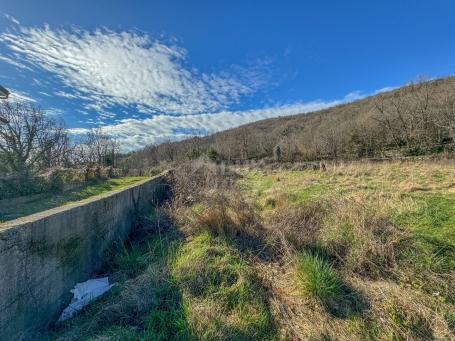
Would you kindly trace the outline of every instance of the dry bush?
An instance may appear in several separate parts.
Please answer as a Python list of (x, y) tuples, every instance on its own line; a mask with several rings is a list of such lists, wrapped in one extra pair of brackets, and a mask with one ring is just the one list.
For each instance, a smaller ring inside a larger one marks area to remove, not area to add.
[(374, 210), (354, 201), (339, 200), (333, 203), (332, 210), (324, 222), (324, 226), (321, 230), (321, 241), (323, 246), (331, 255), (335, 257), (345, 270), (354, 272), (360, 275), (371, 277), (377, 277), (390, 274), (397, 267), (397, 256), (404, 241), (408, 239), (408, 233), (403, 229), (395, 225), (387, 218), (381, 215)]
[(298, 205), (289, 205), (283, 207), (272, 215), (268, 224), (272, 238), (273, 244), (276, 250), (282, 253), (289, 254), (302, 250), (305, 248), (314, 248), (318, 243), (319, 232), (321, 228), (321, 221), (325, 212), (325, 208), (322, 202), (309, 202)]
[(190, 221), (188, 225), (193, 232), (207, 231), (216, 236), (222, 236), (236, 239), (242, 246), (251, 247), (257, 249), (264, 245), (264, 240), (266, 237), (266, 231), (263, 227), (252, 205), (243, 200), (237, 190), (224, 190), (204, 192), (203, 204), (204, 208), (201, 212), (192, 212), (190, 216)]
[(195, 161), (181, 164), (172, 171), (169, 176), (172, 189), (173, 189), (173, 201), (177, 206), (184, 204), (189, 205), (199, 201), (203, 192), (209, 189), (215, 190), (220, 189), (232, 188), (239, 175), (228, 168), (224, 166), (212, 163), (199, 161)]
[(334, 259), (338, 266), (347, 272), (353, 272), (360, 275), (374, 278), (389, 275), (397, 268), (397, 258), (400, 253), (405, 241), (410, 243), (409, 232), (393, 223), (381, 213), (380, 207), (375, 208), (367, 207), (360, 202), (353, 200), (342, 200), (326, 197), (324, 201), (308, 202), (297, 205), (284, 205), (273, 213), (268, 220), (268, 226), (272, 236), (271, 240), (275, 251), (282, 255), (293, 255), (296, 251), (311, 250)]
[(225, 167), (211, 163), (199, 162), (191, 162), (180, 165), (171, 175), (171, 181), (173, 193), (172, 216), (186, 232), (195, 233), (202, 231), (208, 231), (214, 235), (235, 238), (250, 245), (257, 245), (264, 237), (265, 233), (253, 206), (244, 200), (241, 193), (235, 185), (235, 180), (240, 176)]
[[(279, 209), (284, 209), (287, 207), (288, 203), (288, 193), (279, 192), (278, 193), (274, 193), (273, 195), (266, 197), (265, 201), (264, 202), (264, 207), (268, 208)], [(278, 183), (280, 180), (279, 176), (276, 180)]]

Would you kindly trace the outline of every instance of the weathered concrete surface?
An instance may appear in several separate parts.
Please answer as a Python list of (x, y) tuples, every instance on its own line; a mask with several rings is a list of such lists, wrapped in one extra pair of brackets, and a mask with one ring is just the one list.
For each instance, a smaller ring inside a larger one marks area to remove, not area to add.
[(37, 331), (46, 328), (55, 320), (71, 298), (69, 291), (76, 283), (87, 280), (99, 267), (102, 261), (103, 253), (115, 239), (127, 237), (137, 212), (150, 209), (165, 186), (165, 177), (161, 175), (118, 190), (87, 199), (76, 203), (42, 212), (0, 225), (0, 340), (38, 340)]

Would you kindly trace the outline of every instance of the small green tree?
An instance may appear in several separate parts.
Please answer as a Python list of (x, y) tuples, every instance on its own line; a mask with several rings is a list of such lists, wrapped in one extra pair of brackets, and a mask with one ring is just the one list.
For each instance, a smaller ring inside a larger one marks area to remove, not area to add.
[(275, 161), (280, 161), (281, 159), (281, 149), (279, 145), (276, 145), (273, 150), (273, 154)]
[(218, 153), (214, 148), (213, 146), (209, 146), (209, 148), (207, 150), (207, 157), (212, 161), (216, 161), (218, 157)]
[(194, 160), (199, 158), (201, 154), (199, 150), (195, 148), (193, 148), (186, 153), (186, 157), (190, 160)]

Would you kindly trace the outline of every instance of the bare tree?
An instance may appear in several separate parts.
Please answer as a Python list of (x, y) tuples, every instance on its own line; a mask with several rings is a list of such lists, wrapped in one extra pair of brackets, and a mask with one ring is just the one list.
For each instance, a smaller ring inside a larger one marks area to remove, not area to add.
[(6, 174), (14, 174), (24, 176), (39, 172), (60, 162), (64, 159), (64, 155), (68, 141), (65, 128), (62, 122), (49, 118), (38, 108), (31, 104), (20, 102), (14, 103), (6, 101), (0, 103), (0, 150), (1, 170)]
[[(447, 137), (442, 136), (441, 140), (448, 139), (455, 140), (455, 98), (449, 90), (445, 89), (439, 96), (439, 101), (441, 104), (440, 114), (434, 117), (435, 123), (442, 130), (447, 132)], [(439, 135), (444, 135), (444, 132), (441, 134)]]
[(119, 151), (119, 144), (115, 139), (108, 135), (103, 133), (103, 132), (100, 128), (96, 128), (89, 131), (85, 136), (74, 148), (74, 157), (77, 163), (90, 165), (109, 166), (116, 167)]

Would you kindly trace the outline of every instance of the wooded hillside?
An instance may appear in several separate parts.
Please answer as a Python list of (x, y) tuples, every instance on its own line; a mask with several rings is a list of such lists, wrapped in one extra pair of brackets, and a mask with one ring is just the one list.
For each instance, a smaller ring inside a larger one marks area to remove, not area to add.
[(141, 150), (125, 156), (122, 162), (132, 168), (145, 168), (155, 165), (161, 161), (176, 161), (186, 159), (195, 159), (205, 155), (209, 158), (221, 160), (275, 158), (280, 161), (314, 160), (323, 159), (351, 159), (369, 157), (410, 156), (453, 151), (453, 143), (455, 135), (455, 76), (436, 80), (414, 82), (392, 91), (377, 94), (357, 101), (310, 113), (264, 120), (245, 125), (205, 137), (197, 137), (179, 142), (169, 142), (154, 146), (148, 146)]

